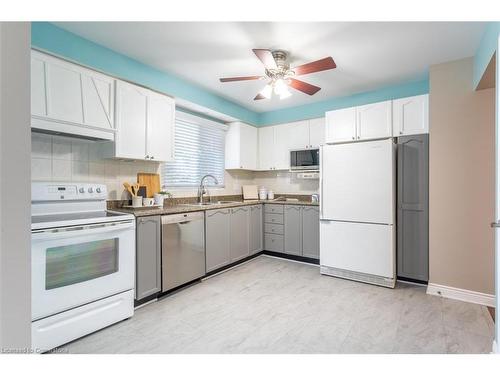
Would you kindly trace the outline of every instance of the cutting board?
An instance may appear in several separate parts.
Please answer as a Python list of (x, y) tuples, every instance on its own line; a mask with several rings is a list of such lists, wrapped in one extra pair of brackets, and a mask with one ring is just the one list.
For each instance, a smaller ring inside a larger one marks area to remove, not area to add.
[(141, 185), (147, 186), (146, 187), (146, 193), (147, 197), (151, 198), (154, 194), (159, 192), (161, 190), (160, 185), (160, 176), (159, 174), (151, 173), (138, 173), (137, 176), (137, 182)]
[(258, 198), (258, 186), (256, 185), (244, 185), (242, 186), (243, 194), (243, 199), (246, 200), (257, 200)]

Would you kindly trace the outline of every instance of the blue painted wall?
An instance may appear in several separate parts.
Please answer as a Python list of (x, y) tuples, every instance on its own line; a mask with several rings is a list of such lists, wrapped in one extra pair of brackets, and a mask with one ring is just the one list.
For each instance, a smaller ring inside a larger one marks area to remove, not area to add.
[(238, 104), (221, 97), (171, 74), (161, 71), (62, 29), (48, 22), (32, 22), (32, 46), (88, 66), (117, 77), (149, 87), (153, 89), (176, 97), (181, 98), (239, 119), (244, 122), (257, 126), (263, 126), (320, 117), (324, 115), (325, 111), (426, 93), (429, 89), (428, 79), (383, 88), (378, 90), (342, 97), (338, 97), (311, 104), (267, 112), (260, 113), (252, 111)]
[(183, 80), (175, 76), (156, 69), (64, 30), (48, 22), (33, 22), (31, 30), (32, 46), (66, 58), (114, 76), (146, 86), (158, 91), (196, 103), (216, 111), (235, 117), (252, 124), (259, 124), (259, 114)]
[(475, 55), (474, 54), (473, 75), (473, 87), (476, 89), (491, 59), (497, 48), (498, 38), (500, 34), (500, 22), (490, 22), (487, 26)]
[(428, 93), (429, 91), (429, 80), (425, 80), (387, 87), (373, 91), (356, 94), (349, 96), (334, 98), (311, 104), (284, 109), (261, 113), (260, 118), (260, 125), (268, 125), (322, 117), (326, 111), (366, 104)]

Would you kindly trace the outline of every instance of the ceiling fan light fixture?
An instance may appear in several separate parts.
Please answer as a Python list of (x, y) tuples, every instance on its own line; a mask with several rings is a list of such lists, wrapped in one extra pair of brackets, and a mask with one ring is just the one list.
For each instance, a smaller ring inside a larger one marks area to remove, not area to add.
[(286, 89), (279, 95), (281, 101), (282, 100), (287, 98), (293, 95), (288, 91), (290, 90)]
[(285, 99), (291, 96), (291, 94), (288, 89), (288, 87), (284, 81), (283, 79), (277, 79), (274, 83), (274, 93), (279, 96), (281, 100)]
[(267, 99), (271, 98), (272, 94), (273, 88), (271, 84), (267, 84), (260, 92), (261, 95)]

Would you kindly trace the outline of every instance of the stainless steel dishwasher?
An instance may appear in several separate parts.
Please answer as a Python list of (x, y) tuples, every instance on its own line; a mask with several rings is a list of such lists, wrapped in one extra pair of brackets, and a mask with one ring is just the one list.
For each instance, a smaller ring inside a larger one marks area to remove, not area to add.
[(203, 212), (188, 213), (162, 216), (161, 220), (162, 226), (162, 291), (167, 291), (184, 284), (202, 277), (205, 275), (205, 240), (204, 231), (205, 229)]

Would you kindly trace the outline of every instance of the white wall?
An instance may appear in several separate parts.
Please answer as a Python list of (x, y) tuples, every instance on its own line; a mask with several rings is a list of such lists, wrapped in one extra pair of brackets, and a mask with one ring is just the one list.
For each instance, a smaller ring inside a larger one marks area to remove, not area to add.
[[(33, 132), (32, 137), (31, 172), (33, 181), (76, 182), (105, 182), (108, 190), (108, 199), (129, 199), (128, 195), (123, 188), (123, 182), (127, 181), (131, 183), (136, 181), (137, 172), (160, 173), (160, 163), (148, 161), (129, 161), (106, 159), (102, 158), (103, 148), (102, 143), (55, 135), (51, 135)], [(208, 188), (211, 195), (226, 195), (241, 194), (242, 185), (254, 184), (265, 187), (277, 193), (300, 194), (307, 194), (318, 193), (318, 180), (304, 180), (296, 179), (295, 174), (285, 171), (252, 172), (248, 171), (233, 170), (225, 172), (225, 188)], [(192, 197), (197, 195), (197, 188), (189, 189), (168, 189), (177, 197)]]
[(494, 89), (473, 90), (472, 84), (473, 58), (459, 60), (431, 66), (429, 74), (430, 87), (429, 100), (430, 131), (429, 172), (429, 247), (430, 283), (493, 295), (494, 291), (494, 231), (489, 227), (494, 218), (494, 207), (495, 197), (494, 182), (495, 94)]
[(254, 184), (265, 187), (269, 190), (271, 190), (276, 193), (289, 194), (311, 194), (318, 193), (319, 189), (319, 180), (305, 180), (296, 178), (297, 174), (286, 171), (268, 171), (264, 172), (254, 172)]
[(30, 23), (13, 23), (1, 22), (0, 27), (0, 225), (1, 229), (0, 242), (0, 347), (6, 349), (24, 349), (31, 346), (31, 299), (30, 196), (30, 44)]

